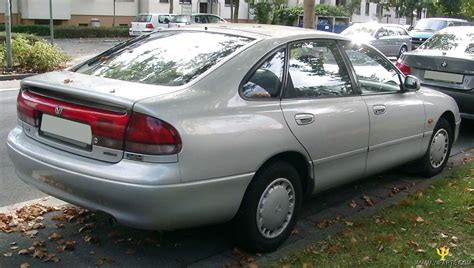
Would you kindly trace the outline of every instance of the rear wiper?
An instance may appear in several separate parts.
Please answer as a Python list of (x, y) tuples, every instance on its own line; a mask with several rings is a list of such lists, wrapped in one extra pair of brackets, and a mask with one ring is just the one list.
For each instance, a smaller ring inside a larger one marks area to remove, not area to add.
[(126, 41), (119, 43), (113, 47), (108, 50), (105, 51), (92, 58), (73, 68), (72, 71), (76, 71), (85, 65), (89, 66), (97, 62), (103, 58), (111, 55), (130, 45), (150, 37), (150, 34), (145, 34), (147, 35), (142, 35), (138, 37), (130, 39)]

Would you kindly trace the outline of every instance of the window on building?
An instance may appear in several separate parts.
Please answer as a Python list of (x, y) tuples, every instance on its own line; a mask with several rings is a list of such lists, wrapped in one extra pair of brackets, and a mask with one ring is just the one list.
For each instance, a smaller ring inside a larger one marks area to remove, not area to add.
[(370, 15), (370, 2), (367, 0), (366, 0), (365, 5), (365, 15), (368, 16)]
[(179, 0), (179, 3), (182, 4), (191, 4), (191, 1), (193, 0)]
[(383, 15), (383, 5), (379, 4), (377, 4), (376, 9), (376, 16), (378, 17), (382, 17)]
[(160, 3), (169, 3), (169, 0), (159, 0)]
[(90, 25), (87, 23), (79, 23), (78, 26), (81, 27), (87, 27)]
[(230, 6), (231, 4), (231, 0), (225, 0), (225, 5), (226, 5)]

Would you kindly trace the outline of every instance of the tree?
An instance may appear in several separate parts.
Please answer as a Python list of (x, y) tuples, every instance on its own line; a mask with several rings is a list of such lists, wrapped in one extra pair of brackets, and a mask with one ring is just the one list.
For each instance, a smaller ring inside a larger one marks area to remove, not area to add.
[(174, 4), (174, 0), (169, 0), (169, 14), (173, 14)]
[(451, 17), (455, 17), (460, 15), (463, 2), (463, 0), (439, 0), (438, 3), (442, 10), (445, 14)]
[(238, 23), (239, 13), (239, 9), (240, 1), (238, 0), (234, 0), (235, 5), (234, 8), (234, 12), (233, 17), (234, 21), (232, 22), (237, 23)]
[(304, 9), (303, 26), (304, 28), (313, 29), (315, 28), (315, 0), (304, 0)]
[(467, 19), (471, 21), (473, 21), (474, 19), (474, 1), (470, 0), (464, 0), (463, 3), (462, 11), (462, 15)]

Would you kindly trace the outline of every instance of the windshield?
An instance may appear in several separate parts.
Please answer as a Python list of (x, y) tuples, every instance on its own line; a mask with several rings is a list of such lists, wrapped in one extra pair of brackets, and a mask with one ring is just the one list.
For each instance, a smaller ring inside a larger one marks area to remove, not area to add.
[(133, 22), (150, 22), (152, 17), (151, 15), (139, 15), (134, 18)]
[(470, 54), (474, 53), (473, 49), (474, 39), (474, 32), (465, 32), (461, 31), (455, 32), (449, 31), (451, 32), (440, 32), (435, 34), (422, 45), (420, 49), (438, 50), (447, 51), (455, 51), (464, 52)]
[(118, 50), (112, 49), (110, 54), (106, 53), (84, 65), (79, 67), (76, 72), (101, 77), (148, 84), (168, 86), (177, 86), (186, 84), (204, 72), (241, 47), (249, 43), (253, 39), (237, 36), (205, 32), (175, 31), (169, 31), (155, 34), (132, 43)]
[(171, 20), (172, 23), (188, 23), (189, 21), (189, 20), (188, 16), (182, 15), (177, 15), (179, 16), (174, 16)]
[(344, 35), (355, 35), (359, 34), (368, 35), (372, 36), (376, 31), (379, 27), (380, 26), (364, 24), (365, 25), (357, 25), (357, 24), (348, 28), (341, 33)]
[(425, 30), (438, 31), (446, 27), (447, 26), (447, 22), (446, 20), (426, 19), (421, 19), (416, 25), (414, 29), (417, 30)]

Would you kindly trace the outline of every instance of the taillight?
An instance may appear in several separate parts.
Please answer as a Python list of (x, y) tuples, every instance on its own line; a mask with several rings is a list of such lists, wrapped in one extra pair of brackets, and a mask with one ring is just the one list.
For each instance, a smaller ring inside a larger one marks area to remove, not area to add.
[(154, 28), (153, 24), (149, 23), (147, 23), (146, 26), (147, 29), (154, 29)]
[[(98, 146), (121, 150), (123, 150), (123, 143), (125, 132), (129, 117), (127, 113), (116, 112), (79, 105), (50, 98), (35, 94), (25, 90), (21, 90), (18, 96), (17, 103), (18, 118), (28, 124), (35, 127), (39, 127), (42, 113), (90, 125), (93, 139), (92, 144)], [(61, 113), (58, 115), (55, 110), (61, 106)]]
[(178, 153), (181, 149), (181, 139), (176, 129), (169, 124), (159, 119), (139, 113), (134, 112), (131, 117), (126, 133), (125, 144), (125, 150), (128, 152), (151, 155), (169, 155)]
[(404, 65), (406, 64), (399, 58), (396, 63), (396, 66), (402, 73), (406, 75), (410, 75), (411, 73), (411, 69), (408, 65)]

